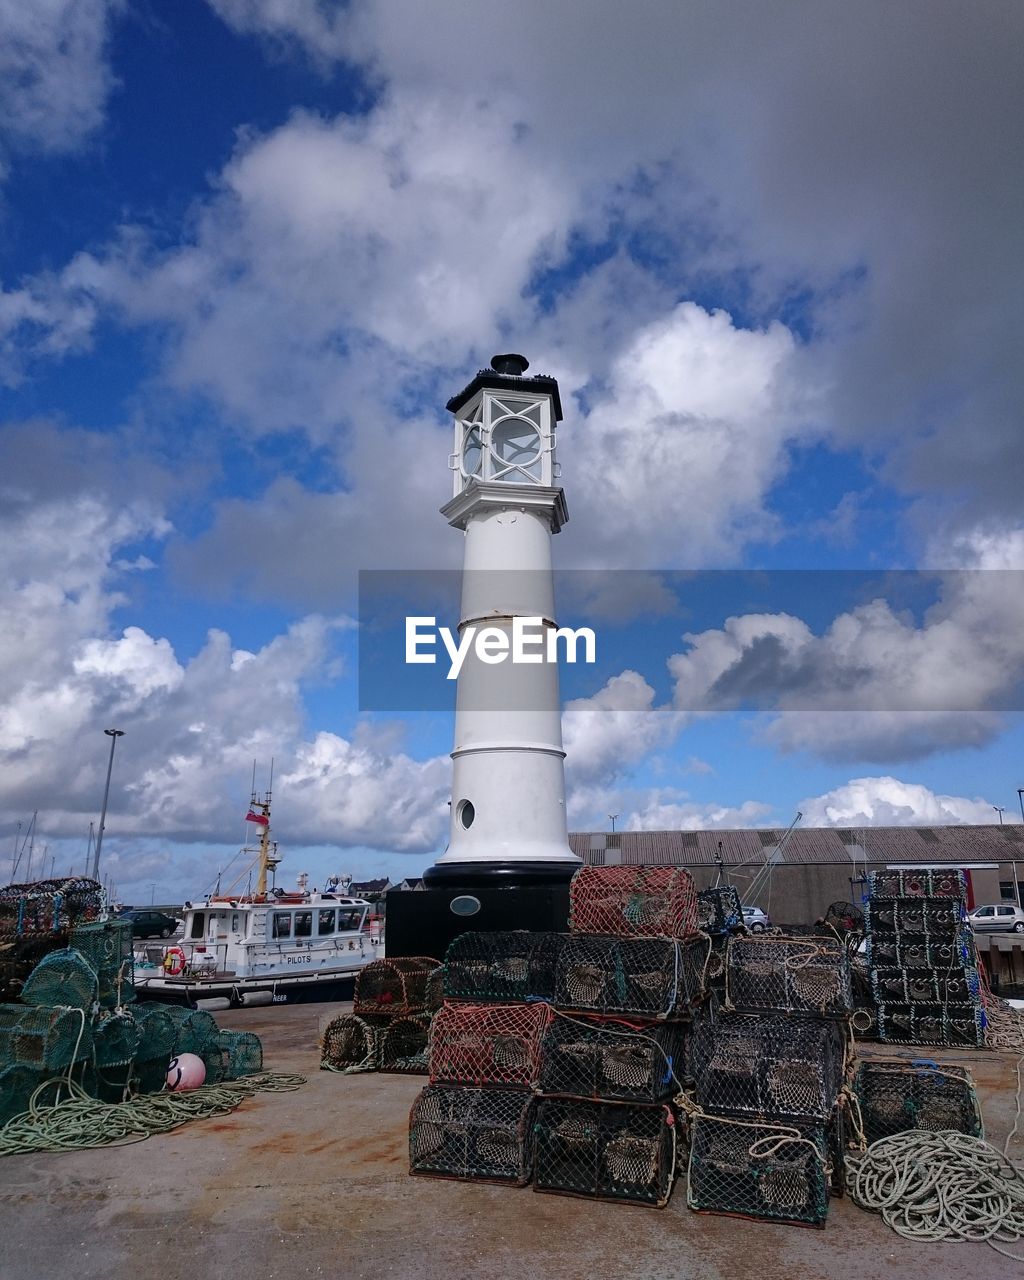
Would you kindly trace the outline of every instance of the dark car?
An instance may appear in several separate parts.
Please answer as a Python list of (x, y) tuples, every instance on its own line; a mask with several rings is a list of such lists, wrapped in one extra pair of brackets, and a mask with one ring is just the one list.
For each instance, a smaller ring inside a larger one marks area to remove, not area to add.
[(132, 924), (132, 937), (147, 938), (156, 936), (167, 938), (173, 935), (177, 929), (179, 923), (177, 919), (161, 911), (140, 909), (125, 911), (121, 918), (130, 920)]

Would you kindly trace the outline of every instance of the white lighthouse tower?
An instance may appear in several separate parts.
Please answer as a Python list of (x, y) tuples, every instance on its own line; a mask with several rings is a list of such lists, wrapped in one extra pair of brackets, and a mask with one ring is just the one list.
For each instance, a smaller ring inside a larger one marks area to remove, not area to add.
[[(455, 446), (449, 462), (454, 476), (454, 495), (441, 512), (465, 537), (460, 630), (492, 628), (490, 656), (471, 646), (458, 676), (450, 834), (447, 851), (423, 877), (428, 887), (516, 886), (567, 880), (580, 862), (568, 845), (558, 672), (548, 640), (556, 630), (550, 543), (568, 517), (555, 456), (555, 429), (562, 416), (557, 382), (549, 376), (527, 376), (528, 361), (518, 354), (499, 355), (446, 405), (455, 416)], [(512, 661), (516, 635), (529, 637), (527, 662)]]

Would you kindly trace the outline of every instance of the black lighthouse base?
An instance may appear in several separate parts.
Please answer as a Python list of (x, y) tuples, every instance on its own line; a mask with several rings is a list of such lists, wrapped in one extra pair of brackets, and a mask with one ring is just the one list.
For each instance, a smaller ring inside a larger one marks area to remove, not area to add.
[(517, 930), (565, 932), (568, 928), (569, 882), (580, 863), (495, 863), (436, 864), (423, 875), (424, 890), (388, 892), (385, 947), (387, 957), (426, 955), (442, 960), (451, 940), (467, 931), (494, 931)]

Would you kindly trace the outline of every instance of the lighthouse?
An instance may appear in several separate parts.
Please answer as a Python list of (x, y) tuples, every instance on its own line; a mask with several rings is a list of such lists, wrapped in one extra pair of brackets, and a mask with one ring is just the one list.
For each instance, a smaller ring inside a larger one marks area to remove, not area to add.
[(465, 535), (459, 633), (466, 650), (457, 681), (449, 839), (445, 852), (423, 876), (426, 894), (388, 894), (388, 954), (442, 954), (447, 940), (466, 929), (565, 929), (570, 878), (581, 863), (568, 844), (558, 668), (559, 650), (552, 571), (551, 540), (569, 519), (556, 456), (555, 434), (563, 413), (555, 378), (528, 374), (529, 362), (519, 354), (498, 355), (446, 404), (454, 419), (454, 448), (449, 458), (454, 494), (441, 510), (451, 526)]

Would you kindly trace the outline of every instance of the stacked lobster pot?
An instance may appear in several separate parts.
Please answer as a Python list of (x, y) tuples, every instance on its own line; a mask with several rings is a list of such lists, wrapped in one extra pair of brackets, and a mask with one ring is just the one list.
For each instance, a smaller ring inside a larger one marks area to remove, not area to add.
[(745, 930), (739, 894), (735, 885), (726, 884), (699, 891), (697, 895), (698, 921), (700, 930), (711, 938), (711, 953), (708, 966), (708, 980), (712, 989), (718, 989), (724, 982), (726, 949), (730, 937)]
[(427, 1070), (427, 1046), (431, 1021), (442, 1000), (440, 961), (429, 957), (399, 957), (374, 961), (360, 970), (355, 981), (353, 1013), (336, 1017), (326, 1026), (321, 1037), (321, 1068), (344, 1073), (372, 1071), (425, 1074)]
[(890, 870), (871, 873), (866, 918), (872, 988), (877, 1008), (877, 1036), (886, 1043), (963, 1047), (984, 1045), (984, 1020), (973, 936), (965, 922), (966, 881), (960, 870)]
[(709, 1009), (695, 1030), (690, 1054), (694, 1084), (687, 1200), (692, 1210), (823, 1227), (831, 1194), (842, 1194), (844, 1137), (840, 1102), (846, 1076), (852, 999), (848, 951), (840, 940), (823, 937), (786, 938), (773, 936), (730, 938), (726, 959), (726, 996), (724, 1008)]
[(699, 928), (698, 898), (689, 872), (673, 867), (581, 867), (570, 887), (570, 931), (557, 963), (554, 1015), (545, 1035), (537, 1116), (534, 1185), (537, 1191), (584, 1196), (663, 1207), (669, 1201), (676, 1170), (678, 1127), (672, 1100), (683, 1089), (686, 1023), (704, 997), (711, 941)]
[(461, 935), (448, 948), (444, 978), (445, 1004), (434, 1020), (430, 1043), (430, 1083), (417, 1100), (410, 1116), (411, 1172), (525, 1185), (532, 1179), (536, 1190), (664, 1206), (674, 1177), (677, 1127), (669, 1101), (679, 1089), (683, 1051), (683, 1019), (703, 996), (709, 940), (697, 932), (696, 895), (688, 873), (669, 868), (583, 868), (572, 881), (570, 934), (516, 932)]

